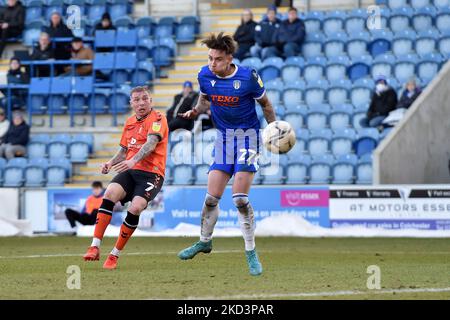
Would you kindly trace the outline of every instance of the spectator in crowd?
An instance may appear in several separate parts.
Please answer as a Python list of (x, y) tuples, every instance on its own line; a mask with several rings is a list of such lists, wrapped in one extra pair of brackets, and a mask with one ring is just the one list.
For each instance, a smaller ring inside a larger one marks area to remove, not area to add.
[(281, 22), (279, 28), (275, 30), (273, 42), (277, 44), (276, 45), (279, 52), (282, 52), (285, 57), (296, 56), (300, 53), (300, 50), (303, 43), (306, 35), (304, 22), (298, 18), (297, 9), (291, 6), (288, 11), (288, 19)]
[(408, 81), (405, 85), (405, 87), (402, 93), (399, 101), (396, 107), (397, 109), (401, 108), (408, 109), (421, 93), (421, 89), (417, 86), (415, 78), (412, 78), (408, 80)]
[[(7, 84), (27, 84), (29, 81), (29, 77), (23, 70), (19, 59), (15, 57), (10, 59), (10, 67), (7, 74)], [(23, 89), (12, 89), (10, 98), (11, 104), (11, 109), (19, 109), (26, 105), (27, 91)], [(7, 91), (2, 89), (2, 93), (6, 96), (0, 101), (0, 106), (6, 109), (7, 105)]]
[(70, 208), (65, 209), (65, 214), (72, 228), (76, 227), (76, 220), (83, 225), (93, 225), (96, 223), (97, 213), (101, 205), (103, 199), (104, 191), (105, 191), (103, 187), (102, 182), (98, 181), (94, 181), (91, 186), (92, 188), (92, 194), (87, 198), (83, 208), (80, 212)]
[(21, 35), (24, 28), (25, 18), (25, 9), (20, 1), (16, 0), (7, 0), (7, 6), (0, 11), (0, 57), (1, 57), (7, 42), (7, 38), (17, 37)]
[(188, 130), (192, 129), (194, 124), (194, 120), (188, 119), (184, 119), (178, 115), (188, 111), (192, 109), (195, 105), (197, 101), (198, 97), (198, 93), (193, 90), (193, 85), (191, 81), (185, 81), (183, 85), (183, 91), (175, 96), (172, 106), (168, 109), (166, 114), (169, 127), (169, 131), (173, 131), (180, 128)]
[(276, 16), (277, 10), (275, 6), (270, 6), (267, 10), (267, 17), (260, 22), (255, 28), (255, 38), (256, 44), (251, 47), (251, 54), (252, 56), (261, 58), (263, 60), (268, 57), (277, 56), (278, 51), (274, 42), (273, 43), (275, 31), (279, 28), (280, 24), (280, 20)]
[[(92, 49), (85, 47), (82, 39), (78, 37), (74, 37), (72, 41), (72, 60), (94, 60), (94, 53)], [(92, 75), (92, 64), (82, 64), (75, 67), (75, 71), (76, 75), (81, 76)], [(72, 71), (70, 66), (65, 68), (65, 75), (69, 75)]]
[(95, 31), (100, 30), (116, 30), (115, 26), (112, 23), (112, 21), (109, 13), (107, 12), (105, 12), (102, 16), (101, 21), (97, 23), (95, 27), (94, 33), (95, 35)]
[(397, 102), (397, 95), (394, 89), (389, 86), (384, 76), (378, 76), (375, 82), (375, 90), (372, 95), (370, 105), (366, 117), (361, 119), (360, 124), (363, 127), (374, 127), (381, 128), (383, 121), (388, 115), (392, 111), (396, 108)]
[[(58, 38), (73, 38), (73, 33), (66, 25), (62, 19), (61, 15), (56, 11), (51, 14), (50, 21), (50, 26), (43, 30), (49, 35), (51, 39)], [(64, 42), (55, 42), (54, 58), (58, 60), (69, 60), (71, 56), (71, 52), (70, 43)], [(59, 64), (56, 68), (56, 73), (59, 74), (64, 72), (65, 66)]]
[(2, 108), (0, 108), (0, 145), (2, 144), (3, 140), (3, 139), (8, 131), (10, 125), (9, 121), (6, 117), (6, 113), (4, 109)]
[(29, 131), (30, 129), (28, 125), (25, 121), (22, 112), (16, 110), (13, 114), (13, 119), (12, 124), (9, 128), (6, 134), (0, 147), (0, 157), (5, 157), (9, 160), (17, 156), (22, 157), (26, 155), (26, 146), (29, 140)]
[(233, 37), (238, 44), (238, 48), (234, 56), (236, 58), (240, 60), (244, 59), (245, 57), (249, 55), (250, 49), (255, 43), (255, 28), (257, 24), (253, 19), (253, 14), (250, 9), (245, 9), (242, 14), (240, 26), (237, 29)]
[[(47, 33), (43, 32), (40, 35), (38, 44), (34, 48), (31, 57), (30, 55), (31, 60), (49, 60), (55, 58), (54, 51), (51, 44), (50, 37)], [(35, 72), (34, 76), (41, 77), (50, 77), (50, 67), (47, 65), (39, 65), (35, 67)]]

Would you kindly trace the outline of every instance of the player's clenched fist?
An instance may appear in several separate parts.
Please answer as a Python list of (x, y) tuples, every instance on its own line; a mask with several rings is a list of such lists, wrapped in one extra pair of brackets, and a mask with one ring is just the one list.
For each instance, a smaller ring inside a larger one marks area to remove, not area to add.
[(106, 162), (101, 165), (101, 170), (102, 174), (108, 174), (111, 169), (112, 165), (110, 162)]
[(194, 109), (193, 109), (191, 110), (190, 110), (184, 113), (179, 113), (177, 114), (183, 118), (188, 119), (195, 119), (197, 117), (198, 113), (198, 111)]

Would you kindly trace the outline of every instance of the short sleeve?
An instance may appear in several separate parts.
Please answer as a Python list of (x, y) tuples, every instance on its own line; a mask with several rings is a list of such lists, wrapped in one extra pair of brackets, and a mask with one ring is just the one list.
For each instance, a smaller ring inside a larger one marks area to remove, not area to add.
[(256, 70), (252, 70), (251, 81), (251, 89), (252, 97), (255, 99), (260, 99), (264, 96), (265, 92), (265, 88), (262, 80)]
[(159, 113), (159, 117), (150, 123), (147, 133), (147, 135), (156, 135), (160, 137), (160, 141), (162, 141), (168, 134), (168, 126), (166, 117)]
[(203, 84), (201, 72), (201, 70), (198, 74), (197, 81), (198, 79), (199, 89), (199, 93), (206, 96), (207, 94)]

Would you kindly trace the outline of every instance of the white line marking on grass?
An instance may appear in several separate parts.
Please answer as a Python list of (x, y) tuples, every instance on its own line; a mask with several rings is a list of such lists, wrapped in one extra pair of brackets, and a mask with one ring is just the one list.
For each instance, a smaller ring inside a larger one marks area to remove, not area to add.
[[(82, 257), (85, 253), (72, 253), (68, 254), (46, 254), (34, 255), (12, 256), (0, 256), (0, 259), (25, 259), (44, 258), (48, 258), (71, 257)], [(144, 255), (175, 255), (179, 252), (171, 251), (167, 251), (165, 252), (140, 252), (122, 253), (121, 255), (139, 256)], [(245, 252), (242, 250), (216, 250), (211, 253), (218, 254), (238, 253)], [(260, 251), (263, 252), (265, 251)]]
[[(394, 293), (398, 294), (405, 293), (418, 293), (441, 292), (450, 292), (450, 287), (446, 288), (422, 288), (390, 289), (379, 290), (363, 291), (344, 291), (322, 292), (279, 293), (269, 294), (271, 293), (263, 294), (243, 294), (239, 295), (219, 296), (191, 297), (184, 298), (190, 300), (223, 300), (246, 299), (259, 299), (282, 298), (309, 297), (330, 297), (345, 296), (349, 295), (353, 296), (357, 295), (386, 294), (390, 294)], [(150, 298), (153, 299), (158, 299), (156, 298)]]

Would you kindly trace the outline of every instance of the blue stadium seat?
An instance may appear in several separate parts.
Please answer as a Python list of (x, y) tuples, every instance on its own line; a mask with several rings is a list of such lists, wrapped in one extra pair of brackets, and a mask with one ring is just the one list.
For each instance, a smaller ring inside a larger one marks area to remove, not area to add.
[(293, 64), (285, 64), (281, 70), (281, 77), (283, 81), (287, 83), (300, 79), (301, 75), (301, 67), (297, 65)]
[(357, 164), (357, 159), (356, 155), (352, 154), (348, 154), (337, 157), (336, 161), (332, 168), (332, 184), (351, 184), (354, 182), (355, 174), (355, 168)]
[(430, 5), (432, 1), (430, 0), (411, 0), (411, 6), (416, 9), (419, 9), (424, 7)]
[(159, 21), (155, 29), (154, 36), (158, 38), (164, 38), (171, 37), (176, 34), (175, 33), (176, 23), (176, 19), (173, 17), (164, 17), (159, 20)]
[(72, 77), (59, 77), (57, 78), (53, 78), (51, 82), (50, 91), (50, 95), (48, 101), (49, 114), (63, 114), (67, 112), (68, 108), (68, 96), (71, 92), (72, 84)]
[(337, 105), (333, 106), (329, 116), (329, 124), (331, 129), (334, 130), (342, 129), (347, 128), (351, 126), (351, 121), (353, 113), (353, 106), (349, 104), (339, 104), (341, 105)]
[(89, 5), (87, 8), (87, 16), (88, 20), (93, 21), (97, 21), (101, 19), (101, 17), (106, 10), (105, 9), (107, 4), (107, 0), (89, 0)]
[(441, 8), (438, 13), (435, 19), (435, 24), (438, 30), (442, 33), (450, 31), (450, 9), (448, 6), (445, 8)]
[(134, 23), (130, 16), (123, 16), (113, 20), (113, 25), (116, 27), (118, 32), (120, 31), (124, 31), (132, 29), (134, 29)]
[(30, 84), (29, 95), (29, 111), (33, 114), (44, 114), (48, 108), (47, 105), (47, 98), (50, 92), (50, 78), (31, 78)]
[(69, 148), (69, 155), (70, 161), (74, 163), (75, 162), (82, 163), (86, 162), (89, 154), (89, 145), (86, 143), (82, 141), (74, 141), (70, 143)]
[(335, 11), (328, 11), (328, 12), (322, 23), (325, 34), (329, 35), (344, 31), (344, 21), (346, 17), (346, 13), (343, 11), (337, 10), (333, 10)]
[(309, 152), (312, 156), (325, 154), (329, 152), (329, 145), (332, 137), (332, 133), (330, 129), (322, 129), (318, 130), (310, 131), (310, 135), (308, 144), (308, 148)]
[(132, 72), (134, 72), (137, 66), (137, 60), (135, 52), (116, 52), (115, 62), (114, 69), (113, 78), (113, 82), (117, 84), (122, 84), (130, 80)]
[(391, 77), (393, 74), (393, 67), (394, 59), (396, 58), (389, 56), (391, 55), (380, 55), (375, 58), (375, 59), (372, 65), (371, 66), (371, 74), (372, 78), (376, 78), (377, 76), (382, 75), (386, 77)]
[[(305, 122), (304, 119), (305, 117), (304, 112), (305, 114), (304, 108), (302, 111), (302, 107), (299, 105), (300, 106), (292, 107), (288, 110), (284, 116), (284, 121), (285, 121), (289, 122), (294, 130), (296, 130), (301, 129)], [(294, 112), (294, 109), (298, 109), (296, 110)]]
[(361, 106), (367, 106), (370, 102), (371, 95), (373, 90), (371, 87), (363, 86), (359, 86), (357, 87), (353, 87), (350, 92), (350, 100), (353, 105), (357, 108)]
[(412, 18), (412, 24), (414, 29), (418, 32), (429, 30), (433, 27), (434, 19), (436, 15), (436, 10), (434, 7), (428, 6), (430, 7), (423, 7), (418, 9), (417, 8), (415, 13)]
[(411, 7), (403, 7), (399, 8), (395, 8), (391, 13), (391, 15), (389, 19), (389, 26), (391, 31), (394, 32), (398, 32), (400, 31), (409, 29), (411, 27), (410, 20), (411, 17), (414, 11)]
[(267, 85), (266, 87), (266, 93), (272, 104), (276, 105), (280, 103), (281, 101), (281, 96), (282, 94), (280, 89), (274, 88), (267, 88)]
[(370, 37), (367, 33), (361, 32), (356, 32), (358, 33), (354, 33), (350, 34), (346, 45), (346, 50), (349, 56), (352, 57), (360, 57), (360, 56), (368, 54), (367, 49), (367, 41), (368, 41)]
[(83, 143), (87, 144), (88, 148), (88, 152), (91, 153), (93, 152), (94, 144), (94, 138), (92, 134), (74, 134), (72, 138), (72, 143), (76, 142)]
[(3, 170), (3, 187), (21, 187), (24, 182), (24, 169), (27, 164), (27, 158), (14, 158), (9, 160)]
[(249, 57), (251, 58), (247, 58), (241, 61), (241, 65), (244, 66), (258, 70), (261, 68), (262, 68), (262, 63), (260, 59), (256, 57)]
[(154, 48), (154, 44), (153, 40), (149, 37), (139, 37), (137, 46), (136, 51), (138, 61), (144, 60), (150, 57), (151, 57), (152, 49)]
[(40, 19), (42, 18), (43, 10), (43, 4), (41, 0), (34, 0), (36, 1), (31, 1), (27, 4), (26, 8), (26, 12), (25, 21), (31, 21), (35, 20)]
[(69, 146), (71, 142), (71, 138), (69, 134), (57, 134), (53, 136), (52, 136), (50, 141), (48, 145), (48, 154), (51, 159), (63, 158), (67, 157), (68, 150), (68, 146)]
[[(264, 164), (269, 161), (266, 161), (263, 159), (260, 160), (263, 164), (260, 168), (261, 172), (263, 172), (266, 174), (261, 175), (261, 180), (262, 184), (266, 185), (283, 184), (286, 178), (284, 170), (284, 167), (287, 163), (287, 155), (280, 155), (278, 159), (280, 163), (272, 163)], [(264, 158), (264, 152), (263, 155)]]
[(148, 16), (146, 16), (138, 19), (135, 24), (135, 27), (137, 31), (139, 39), (151, 36), (153, 33), (153, 31), (155, 24), (152, 18)]
[(282, 97), (283, 103), (286, 108), (300, 104), (302, 101), (302, 92), (300, 89), (287, 87), (289, 88), (285, 88), (282, 94)]
[(116, 40), (115, 44), (116, 48), (122, 48), (129, 49), (135, 52), (135, 48), (138, 42), (138, 37), (137, 30), (135, 29), (126, 29), (124, 30), (118, 30), (116, 34)]
[(97, 30), (95, 33), (94, 41), (94, 45), (96, 49), (101, 48), (112, 48), (115, 46), (116, 40), (116, 30)]
[(439, 71), (440, 66), (441, 62), (441, 58), (439, 55), (431, 53), (431, 54), (426, 55), (420, 62), (419, 61), (416, 67), (416, 73), (423, 82), (423, 83), (427, 84), (428, 83), (436, 76)]
[(36, 134), (38, 135), (33, 135), (30, 137), (30, 141), (27, 146), (27, 155), (30, 159), (35, 158), (43, 158), (47, 156), (47, 145), (50, 140), (50, 138), (48, 134)]
[(356, 108), (355, 108), (352, 119), (352, 124), (353, 128), (357, 129), (357, 130), (362, 128), (360, 124), (360, 122), (362, 119), (362, 118), (366, 117), (368, 107), (367, 103), (366, 105), (362, 105)]
[(199, 34), (200, 32), (200, 21), (198, 17), (196, 16), (185, 16), (181, 18), (180, 22), (180, 26), (184, 24), (192, 25), (196, 28), (194, 28), (195, 34)]
[(359, 184), (371, 184), (372, 182), (372, 163), (371, 154), (366, 154), (366, 155), (360, 158), (356, 167), (356, 183)]
[(372, 40), (369, 44), (368, 42), (368, 50), (373, 57), (375, 57), (378, 55), (383, 54), (391, 50), (391, 41), (386, 39), (378, 39), (380, 38)]
[(89, 109), (91, 113), (96, 113), (94, 114), (101, 113), (99, 114), (107, 113), (109, 109), (110, 104), (108, 100), (112, 97), (111, 90), (107, 89), (99, 88), (89, 96)]
[(348, 91), (346, 87), (338, 86), (333, 86), (328, 89), (327, 94), (327, 100), (329, 104), (333, 106), (337, 106), (342, 105), (348, 102)]
[(196, 166), (195, 167), (195, 185), (206, 185), (208, 181), (208, 174), (209, 168), (210, 166), (206, 164), (201, 164)]
[(185, 24), (181, 23), (178, 27), (176, 31), (176, 42), (179, 43), (190, 43), (195, 41), (195, 25), (189, 24)]
[(293, 148), (287, 153), (288, 159), (294, 160), (299, 156), (306, 152), (307, 150), (307, 145), (309, 138), (309, 131), (307, 130), (302, 129), (298, 129), (296, 135), (296, 142)]
[(330, 109), (329, 105), (323, 104), (321, 105), (313, 105), (309, 106), (308, 112), (306, 120), (306, 126), (307, 126), (309, 130), (317, 130), (322, 129), (326, 127), (328, 123), (328, 117), (330, 113)]
[(417, 37), (416, 33), (414, 31), (410, 30), (399, 31), (395, 36), (395, 37), (392, 42), (392, 52), (398, 57), (399, 57), (412, 53), (414, 49), (414, 43)]
[(115, 0), (109, 4), (109, 7), (108, 11), (111, 17), (112, 21), (113, 21), (120, 17), (128, 15), (127, 14), (127, 6), (128, 0)]
[(331, 57), (328, 59), (328, 63), (325, 70), (326, 78), (326, 79), (330, 81), (335, 81), (337, 80), (346, 78), (347, 74), (346, 75), (347, 68), (349, 64), (349, 60), (347, 56), (337, 56), (335, 57)]
[(285, 184), (306, 184), (308, 180), (309, 171), (308, 169), (311, 163), (311, 157), (308, 155), (299, 155), (294, 160), (289, 162), (286, 169), (286, 177)]
[(335, 33), (337, 34), (330, 35), (325, 43), (324, 42), (323, 49), (324, 53), (327, 58), (340, 56), (345, 55), (345, 50), (347, 39), (347, 35), (344, 33)]
[(438, 45), (438, 49), (441, 54), (447, 59), (449, 59), (450, 57), (450, 31), (446, 32), (444, 32), (442, 36), (439, 40)]
[(293, 56), (286, 58), (286, 60), (284, 61), (284, 65), (296, 65), (302, 67), (304, 66), (305, 62), (303, 57), (297, 56)]
[(378, 144), (379, 136), (377, 129), (371, 128), (363, 128), (358, 131), (358, 136), (357, 140), (354, 141), (354, 146), (355, 154), (359, 157), (363, 156), (363, 155), (368, 153), (372, 153)]
[(370, 73), (370, 69), (369, 65), (366, 64), (361, 62), (358, 62), (351, 65), (347, 68), (347, 73), (350, 80), (354, 81), (360, 78), (366, 77)]
[(323, 154), (321, 155), (317, 155), (312, 157), (312, 162), (309, 168), (309, 173), (310, 177), (309, 184), (327, 184), (330, 182), (331, 174), (331, 168), (334, 163), (334, 156), (327, 154)]
[(173, 171), (173, 180), (172, 184), (175, 185), (191, 185), (194, 181), (194, 173), (193, 168), (191, 165), (187, 165), (181, 164), (183, 165), (178, 165), (174, 166)]
[(51, 15), (55, 12), (59, 13), (62, 16), (64, 16), (63, 7), (64, 1), (62, 0), (48, 0), (47, 2), (46, 0), (45, 13), (45, 19), (48, 20), (50, 19)]
[(428, 31), (419, 32), (418, 37), (415, 42), (415, 50), (417, 54), (421, 57), (431, 53), (435, 53), (436, 52), (438, 37), (439, 39), (439, 35), (436, 36), (433, 32), (430, 32), (430, 30), (426, 30)]
[(0, 157), (0, 186), (4, 185), (3, 184), (3, 171), (7, 164), (7, 160), (4, 158)]
[(322, 33), (313, 33), (309, 34), (307, 33), (306, 39), (302, 46), (302, 56), (307, 59), (322, 55), (322, 46), (325, 39)]
[(353, 83), (353, 87), (361, 87), (375, 88), (375, 81), (371, 78), (361, 78), (359, 79), (358, 79)]
[(25, 187), (41, 187), (45, 185), (46, 181), (46, 173), (48, 165), (48, 160), (44, 158), (30, 158), (29, 162), (24, 171), (25, 183)]
[(155, 73), (155, 69), (153, 65), (150, 61), (140, 61), (139, 60), (137, 69), (132, 73), (131, 80), (132, 86), (152, 85), (151, 84)]
[(306, 32), (307, 34), (313, 32), (320, 32), (322, 28), (322, 22), (324, 18), (324, 12), (322, 11), (308, 11), (306, 14), (304, 21), (305, 25)]
[(324, 77), (325, 64), (319, 63), (313, 60), (308, 60), (308, 61), (303, 71), (303, 76), (307, 83), (308, 82), (323, 79)]
[(93, 77), (74, 77), (73, 82), (71, 94), (69, 98), (69, 109), (71, 113), (78, 114), (82, 114), (86, 113), (89, 109), (88, 102), (88, 96), (92, 93), (93, 89), (94, 81)]
[(58, 186), (63, 186), (65, 182), (66, 178), (66, 171), (65, 167), (61, 166), (61, 164), (52, 162), (52, 160), (51, 160), (47, 170), (47, 181), (46, 185), (47, 187)]
[(277, 66), (273, 65), (267, 65), (263, 67), (258, 71), (258, 72), (261, 78), (264, 82), (279, 78), (280, 76), (281, 71), (280, 70)]
[(334, 132), (331, 143), (331, 153), (336, 156), (339, 156), (351, 153), (352, 149), (353, 142), (356, 138), (356, 134), (354, 130), (349, 128), (343, 129), (336, 129)]
[(404, 83), (410, 78), (415, 75), (415, 65), (417, 64), (417, 60), (413, 58), (403, 57), (396, 62), (396, 63), (394, 67), (394, 74), (395, 78), (400, 82), (398, 83)]
[[(436, 8), (440, 10), (448, 8), (450, 4), (449, 0), (433, 0), (433, 4)], [(425, 1), (427, 0), (423, 0)]]
[(326, 92), (327, 88), (322, 87), (314, 85), (308, 85), (305, 91), (304, 98), (305, 102), (308, 106), (319, 105), (323, 104), (325, 102)]
[(172, 60), (176, 53), (176, 44), (172, 38), (159, 38), (155, 46), (152, 51), (152, 56), (153, 62), (155, 66), (168, 66), (172, 64)]
[(355, 9), (350, 12), (350, 13), (346, 18), (344, 22), (344, 27), (345, 31), (349, 34), (351, 34), (355, 32), (365, 31), (366, 27), (366, 23), (368, 16), (367, 11), (362, 9)]

